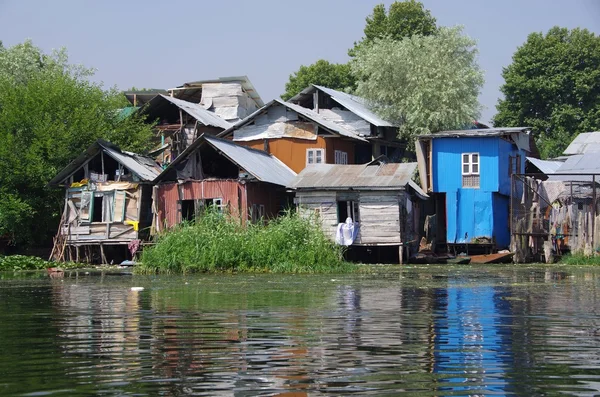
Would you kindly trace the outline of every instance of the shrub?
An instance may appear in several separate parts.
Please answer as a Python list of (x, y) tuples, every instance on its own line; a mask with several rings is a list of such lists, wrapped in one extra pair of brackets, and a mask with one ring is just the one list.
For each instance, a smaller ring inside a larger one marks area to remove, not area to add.
[(136, 271), (144, 273), (179, 273), (225, 271), (243, 271), (293, 273), (323, 273), (346, 272), (355, 267), (343, 261), (342, 248), (329, 240), (315, 221), (303, 218), (291, 212), (267, 222), (243, 226), (234, 218), (209, 210), (194, 222), (181, 225), (157, 238), (156, 245), (143, 251), (141, 263)]

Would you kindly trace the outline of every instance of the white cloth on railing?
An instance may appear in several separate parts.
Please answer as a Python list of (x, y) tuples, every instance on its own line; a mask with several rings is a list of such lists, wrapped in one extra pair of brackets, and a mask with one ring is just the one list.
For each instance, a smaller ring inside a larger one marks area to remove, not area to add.
[(338, 224), (335, 240), (337, 244), (347, 246), (352, 245), (357, 235), (359, 229), (359, 225), (357, 222), (353, 222), (349, 216), (344, 223)]

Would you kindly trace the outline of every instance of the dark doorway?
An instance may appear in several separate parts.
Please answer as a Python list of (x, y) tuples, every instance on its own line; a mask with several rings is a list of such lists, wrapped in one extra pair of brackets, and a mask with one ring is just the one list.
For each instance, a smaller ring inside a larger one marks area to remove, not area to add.
[(102, 222), (103, 220), (103, 201), (104, 197), (102, 196), (98, 196), (100, 197), (94, 197), (93, 200), (93, 207), (92, 222)]
[(195, 200), (182, 200), (181, 203), (181, 212), (182, 218), (181, 216), (182, 221), (193, 221), (195, 218), (196, 213), (195, 206)]

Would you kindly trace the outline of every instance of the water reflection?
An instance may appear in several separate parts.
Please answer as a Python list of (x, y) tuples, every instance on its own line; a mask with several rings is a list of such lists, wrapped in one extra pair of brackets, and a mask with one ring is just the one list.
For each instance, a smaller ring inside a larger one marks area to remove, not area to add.
[[(137, 277), (77, 277), (69, 273), (62, 279), (3, 280), (0, 284), (0, 343), (3, 359), (0, 365), (0, 395), (37, 393), (111, 395), (173, 395), (300, 396), (349, 394), (366, 395), (560, 395), (595, 395), (600, 389), (600, 321), (598, 315), (600, 269), (530, 267), (463, 268), (433, 267), (404, 268), (400, 274), (363, 276), (265, 276)], [(130, 291), (133, 285), (146, 287), (142, 292)]]

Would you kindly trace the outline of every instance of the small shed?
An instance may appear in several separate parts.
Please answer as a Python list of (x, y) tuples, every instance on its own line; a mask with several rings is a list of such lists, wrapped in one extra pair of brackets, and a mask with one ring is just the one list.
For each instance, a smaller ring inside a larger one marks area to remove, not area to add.
[[(131, 243), (148, 237), (151, 223), (152, 189), (152, 181), (161, 173), (161, 168), (150, 158), (123, 151), (109, 142), (98, 140), (54, 177), (47, 185), (54, 187), (61, 187), (65, 189), (65, 200), (54, 252), (55, 258), (74, 260), (90, 260), (98, 247), (102, 261), (106, 263), (105, 246), (117, 246), (126, 247)], [(73, 247), (75, 251), (75, 255), (70, 251)], [(79, 251), (84, 247), (84, 253)], [(66, 250), (67, 256), (62, 255)]]
[(338, 226), (350, 218), (359, 228), (351, 246), (385, 247), (398, 247), (400, 261), (410, 255), (408, 247), (417, 245), (423, 226), (420, 209), (422, 201), (429, 198), (412, 179), (417, 168), (417, 163), (385, 163), (377, 160), (370, 163), (361, 165), (315, 164), (304, 169), (294, 180), (290, 187), (296, 190), (295, 202), (300, 212), (305, 216), (319, 216), (323, 230), (331, 239), (335, 240)]
[(509, 213), (510, 207), (509, 201), (511, 193), (511, 175), (524, 173), (526, 155), (530, 152), (530, 128), (526, 127), (449, 131), (419, 136), (416, 147), (421, 187), (433, 197), (431, 211), (437, 213), (438, 223), (438, 238), (443, 237), (439, 243), (458, 250), (476, 250), (491, 251), (508, 247), (510, 243)]

